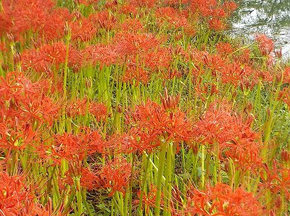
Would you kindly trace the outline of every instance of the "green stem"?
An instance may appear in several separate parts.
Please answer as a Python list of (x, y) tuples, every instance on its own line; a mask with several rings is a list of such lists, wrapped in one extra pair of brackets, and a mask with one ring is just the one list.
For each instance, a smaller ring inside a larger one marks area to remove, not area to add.
[(161, 146), (161, 150), (159, 158), (158, 176), (157, 179), (157, 191), (156, 195), (155, 210), (155, 216), (160, 216), (160, 212), (161, 194), (161, 188), (163, 173), (165, 162), (165, 157), (167, 148), (167, 144), (168, 143), (164, 142), (163, 143)]

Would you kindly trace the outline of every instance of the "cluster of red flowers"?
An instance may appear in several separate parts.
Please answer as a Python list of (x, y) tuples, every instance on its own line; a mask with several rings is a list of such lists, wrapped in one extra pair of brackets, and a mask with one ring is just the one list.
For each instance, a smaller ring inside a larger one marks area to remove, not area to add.
[(74, 185), (74, 178), (80, 178), (80, 186), (89, 190), (105, 189), (109, 191), (109, 196), (113, 196), (116, 192), (120, 192), (125, 195), (127, 189), (129, 185), (131, 178), (131, 173), (132, 167), (131, 163), (129, 163), (123, 158), (117, 157), (111, 160), (106, 160), (104, 165), (101, 165), (94, 169), (84, 168), (83, 167), (79, 170), (75, 170), (75, 166), (70, 167), (70, 168), (65, 174), (64, 181), (60, 183), (60, 186), (64, 187), (64, 182), (70, 185)]
[(229, 216), (236, 215), (255, 216), (259, 216), (263, 214), (262, 206), (253, 195), (252, 193), (247, 192), (241, 188), (237, 188), (234, 192), (229, 185), (219, 183), (213, 187), (209, 186), (206, 189), (202, 191), (194, 188), (188, 191), (187, 196), (188, 201), (186, 209), (182, 214), (187, 214), (210, 215), (224, 215)]
[(130, 131), (133, 136), (138, 136), (134, 139), (138, 141), (138, 148), (141, 150), (146, 150), (150, 151), (154, 148), (160, 145), (162, 141), (178, 143), (182, 141), (187, 141), (192, 139), (192, 129), (192, 122), (186, 117), (185, 113), (179, 110), (178, 108), (172, 109), (172, 107), (165, 106), (164, 102), (162, 106), (156, 103), (148, 100), (145, 104), (137, 106), (135, 112), (131, 114), (129, 121), (134, 125), (131, 131)]
[(99, 103), (92, 101), (91, 102), (86, 98), (82, 99), (76, 99), (68, 103), (68, 104), (66, 107), (66, 112), (69, 117), (84, 116), (87, 114), (92, 114), (90, 115), (94, 116), (97, 121), (104, 120), (106, 119), (107, 113), (107, 108), (105, 104), (103, 103)]
[[(250, 216), (281, 213), (286, 208), (285, 200), (290, 199), (289, 151), (281, 150), (281, 164), (267, 161), (277, 152), (271, 151), (269, 145), (276, 119), (272, 116), (280, 107), (284, 116), (286, 103), (290, 109), (290, 67), (274, 67), (274, 53), (280, 58), (281, 54), (274, 50), (274, 42), (264, 35), (256, 35), (256, 46), (250, 47), (244, 46), (237, 41), (229, 41), (221, 32), (227, 28), (227, 20), (237, 6), (234, 1), (200, 0), (109, 0), (103, 1), (87, 0), (60, 1), (56, 0), (1, 0), (0, 8), (0, 214), (7, 215), (81, 215), (90, 212), (92, 207), (85, 193), (97, 193), (106, 197), (105, 204), (110, 205), (109, 214), (125, 215), (127, 210), (135, 211), (136, 203), (141, 212), (145, 206), (145, 214), (152, 214), (152, 209), (174, 215), (237, 215)], [(274, 102), (269, 105), (270, 118), (264, 118), (262, 113), (268, 96)], [(187, 183), (200, 180), (194, 188)], [(261, 130), (254, 131), (255, 125)], [(101, 204), (94, 208), (103, 208)], [(225, 184), (216, 182), (230, 182)]]
[(251, 129), (251, 124), (253, 119), (250, 116), (245, 122), (242, 117), (232, 112), (231, 105), (223, 103), (220, 104), (214, 103), (209, 108), (201, 119), (196, 123), (196, 127), (195, 132), (196, 136), (195, 138), (198, 143), (209, 144), (213, 146), (217, 145), (219, 149), (220, 158), (226, 159), (227, 158), (231, 158), (236, 165), (241, 169), (253, 169), (260, 166), (262, 161), (260, 155), (261, 148), (260, 139), (259, 135)]
[(266, 56), (270, 54), (273, 50), (274, 52), (274, 44), (272, 40), (272, 39), (269, 38), (265, 35), (257, 35), (256, 38), (257, 43), (258, 41), (258, 46), (260, 51), (262, 55)]
[[(49, 207), (49, 205), (45, 208), (35, 201), (35, 197), (32, 190), (27, 186), (25, 185), (24, 180), (24, 176), (20, 176), (16, 175), (14, 176), (10, 176), (4, 172), (0, 172), (0, 179), (1, 183), (0, 188), (1, 193), (0, 194), (0, 210), (1, 214), (8, 216), (22, 216), (37, 215), (48, 216), (52, 214), (53, 212)], [(58, 212), (54, 212), (56, 216), (57, 215), (61, 216), (61, 211)]]
[(24, 149), (28, 144), (32, 144), (38, 140), (40, 131), (44, 124), (48, 128), (52, 126), (53, 122), (58, 116), (60, 108), (60, 105), (47, 95), (49, 91), (50, 85), (48, 81), (44, 80), (33, 82), (27, 78), (22, 73), (14, 72), (7, 73), (6, 78), (1, 78), (0, 83), (0, 94), (1, 92), (0, 101), (1, 108), (0, 127), (0, 146), (9, 149)]
[(261, 170), (260, 174), (262, 181), (260, 185), (264, 190), (263, 189), (264, 192), (268, 190), (270, 190), (272, 194), (276, 199), (280, 197), (278, 196), (284, 195), (288, 201), (290, 198), (290, 169), (286, 167), (281, 164), (277, 163), (277, 161), (274, 161), (273, 166), (274, 167), (270, 168), (266, 165), (263, 166), (263, 170)]

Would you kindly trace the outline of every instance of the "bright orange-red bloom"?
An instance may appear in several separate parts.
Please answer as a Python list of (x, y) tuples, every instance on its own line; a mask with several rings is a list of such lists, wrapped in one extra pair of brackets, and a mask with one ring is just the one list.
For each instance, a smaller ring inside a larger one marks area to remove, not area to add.
[(82, 161), (85, 157), (91, 155), (96, 152), (103, 152), (104, 147), (102, 138), (97, 131), (91, 131), (88, 128), (84, 128), (83, 130), (75, 135), (70, 133), (65, 133), (61, 135), (54, 135), (54, 142), (51, 147), (47, 146), (48, 149), (45, 151), (50, 151), (50, 156), (55, 162), (60, 163), (62, 159), (66, 159), (67, 161), (74, 162)]
[(28, 145), (38, 141), (39, 139), (39, 133), (42, 126), (51, 127), (53, 122), (58, 116), (60, 105), (52, 100), (50, 97), (46, 96), (50, 85), (46, 80), (35, 82), (33, 82), (27, 78), (20, 72), (9, 72), (5, 78), (0, 78), (0, 103), (1, 107), (0, 114), (0, 146), (10, 149), (23, 149)]
[(89, 20), (93, 23), (96, 29), (100, 29), (103, 28), (107, 30), (111, 30), (114, 26), (115, 25), (117, 20), (113, 14), (106, 10), (104, 11), (100, 11), (89, 16)]
[(6, 173), (0, 172), (0, 192), (1, 190), (0, 197), (0, 213), (6, 216), (30, 215), (33, 213), (46, 212), (42, 210), (40, 205), (35, 201), (35, 197), (32, 193), (32, 190), (24, 184), (24, 177), (16, 175), (14, 176), (10, 176)]
[(225, 24), (221, 19), (217, 18), (212, 18), (209, 22), (209, 28), (213, 30), (220, 31), (224, 30), (226, 29), (226, 25)]
[[(66, 58), (66, 46), (63, 42), (59, 42), (51, 45), (49, 44), (45, 44), (43, 45), (38, 49), (25, 50), (21, 55), (21, 61), (23, 69), (26, 70), (32, 69), (38, 72), (46, 72), (52, 76), (52, 71), (54, 70), (58, 70), (63, 63), (64, 65)], [(82, 59), (77, 50), (71, 47), (70, 46), (68, 56), (69, 54), (69, 60), (68, 65), (74, 68), (78, 68), (82, 61)]]
[(74, 178), (80, 178), (80, 186), (87, 189), (88, 190), (93, 190), (100, 189), (101, 187), (102, 181), (101, 181), (99, 176), (88, 168), (81, 167), (81, 168), (79, 171), (74, 165), (73, 167), (71, 166), (69, 170), (65, 173), (65, 180), (64, 178), (65, 183), (64, 185), (64, 182), (60, 182), (60, 186), (65, 188), (65, 184), (74, 185)]
[(100, 178), (102, 183), (102, 187), (110, 190), (109, 196), (111, 196), (116, 192), (118, 191), (124, 194), (125, 194), (126, 190), (126, 189), (129, 185), (129, 183), (131, 176), (131, 171), (132, 167), (130, 162), (129, 164), (124, 158), (114, 158), (113, 160), (109, 161), (106, 162), (106, 163), (101, 169), (98, 173), (99, 177)]
[(89, 41), (96, 35), (97, 30), (94, 26), (92, 22), (87, 18), (81, 18), (81, 19), (74, 22), (70, 23), (71, 33), (71, 39), (74, 41), (80, 41), (84, 42)]
[(219, 42), (216, 46), (218, 53), (225, 57), (233, 52), (233, 49), (231, 44), (229, 43)]
[[(142, 204), (143, 208), (145, 208), (146, 213), (149, 214), (150, 207), (155, 207), (156, 197), (157, 191), (157, 187), (151, 183), (150, 188), (147, 194), (144, 191), (142, 198)], [(164, 204), (164, 200), (165, 198), (163, 193), (161, 194), (161, 198), (160, 205), (163, 206)], [(139, 199), (141, 198), (141, 191), (139, 191), (138, 194), (137, 193)], [(140, 201), (140, 200), (136, 200), (135, 203), (139, 203)]]
[(274, 161), (272, 169), (265, 164), (263, 167), (263, 171), (261, 169), (260, 176), (262, 180), (260, 184), (260, 185), (264, 190), (262, 191), (270, 190), (273, 195), (281, 194), (281, 193), (285, 194), (286, 199), (290, 200), (290, 169), (282, 166), (281, 164), (277, 163), (277, 161)]
[(259, 136), (256, 132), (252, 131), (250, 126), (253, 119), (249, 118), (245, 122), (242, 117), (232, 112), (231, 106), (227, 105), (223, 103), (219, 105), (214, 103), (200, 120), (195, 124), (196, 130), (196, 134), (195, 138), (198, 143), (214, 145), (217, 144), (219, 148), (220, 158), (232, 158), (235, 164), (242, 170), (253, 169), (260, 166), (262, 161), (260, 155), (261, 148), (261, 144), (259, 141)]
[(218, 183), (216, 186), (212, 187), (209, 186), (203, 191), (196, 189), (189, 190), (187, 194), (187, 206), (184, 211), (180, 211), (185, 214), (195, 214), (207, 216), (209, 215), (216, 216), (220, 215), (229, 216), (237, 215), (248, 216), (259, 216), (263, 214), (262, 206), (255, 198), (252, 193), (247, 192), (241, 188), (239, 188), (234, 191), (232, 189), (229, 185)]
[(270, 54), (274, 49), (274, 45), (273, 40), (267, 37), (266, 35), (261, 34), (256, 36), (256, 41), (258, 42), (258, 46), (260, 51), (262, 55), (266, 55), (266, 56)]
[(188, 141), (192, 139), (192, 125), (190, 121), (183, 112), (178, 109), (176, 105), (175, 108), (169, 107), (171, 108), (165, 107), (149, 100), (144, 104), (140, 105), (135, 108), (136, 109), (128, 118), (131, 122), (133, 126), (131, 132), (133, 136), (137, 136), (140, 144), (140, 148), (144, 150), (151, 150), (160, 144), (161, 139), (165, 139), (167, 141), (172, 141), (177, 144), (182, 141)]

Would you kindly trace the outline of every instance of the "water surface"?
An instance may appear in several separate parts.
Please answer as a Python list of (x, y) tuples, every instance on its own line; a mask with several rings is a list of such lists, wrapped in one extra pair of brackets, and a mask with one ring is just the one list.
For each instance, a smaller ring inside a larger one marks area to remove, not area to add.
[(289, 58), (290, 56), (290, 0), (244, 0), (239, 3), (239, 9), (235, 13), (233, 18), (232, 29), (232, 34), (240, 36), (245, 36), (250, 39), (254, 39), (256, 33), (261, 33), (265, 34), (274, 40), (276, 48), (282, 48), (283, 56)]

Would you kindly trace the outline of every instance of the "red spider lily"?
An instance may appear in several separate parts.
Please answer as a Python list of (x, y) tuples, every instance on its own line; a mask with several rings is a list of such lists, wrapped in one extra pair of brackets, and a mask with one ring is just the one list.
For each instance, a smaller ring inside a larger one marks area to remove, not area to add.
[(28, 50), (24, 51), (21, 57), (22, 64), (24, 68), (24, 70), (31, 68), (35, 69), (37, 71), (44, 71), (48, 69), (53, 64), (55, 64), (58, 69), (59, 64), (63, 63), (65, 61), (66, 51), (66, 47), (64, 43), (58, 43), (53, 46), (49, 45), (45, 45), (40, 48), (38, 52), (38, 50)]
[(226, 11), (222, 8), (215, 8), (214, 10), (213, 8), (212, 15), (213, 17), (222, 18), (228, 17), (227, 16), (227, 15)]
[(118, 58), (120, 58), (114, 46), (110, 45), (104, 45), (100, 44), (98, 45), (94, 45), (86, 47), (85, 49), (80, 52), (83, 57), (83, 64), (86, 65), (93, 65), (100, 64), (101, 66), (102, 67), (106, 65), (107, 66), (114, 64), (118, 62)]
[(137, 7), (148, 8), (153, 8), (157, 2), (157, 0), (129, 0), (130, 4), (131, 4)]
[(137, 136), (139, 136), (143, 146), (147, 146), (148, 150), (153, 150), (151, 149), (160, 144), (160, 140), (163, 139), (177, 143), (181, 141), (188, 141), (192, 138), (191, 129), (191, 123), (186, 117), (185, 113), (181, 112), (177, 107), (175, 110), (171, 109), (167, 109), (163, 106), (148, 100), (146, 104), (137, 106), (135, 112), (129, 117), (133, 124), (133, 130)]
[(8, 14), (6, 13), (1, 12), (0, 15), (0, 34), (1, 36), (5, 34), (4, 33), (10, 32), (9, 31), (12, 27), (13, 23), (12, 25), (12, 21)]
[(89, 113), (93, 115), (97, 121), (104, 120), (106, 119), (107, 115), (107, 107), (104, 103), (100, 103), (92, 102), (89, 104)]
[(147, 67), (151, 69), (151, 71), (165, 70), (170, 67), (170, 65), (173, 59), (172, 57), (172, 53), (171, 49), (165, 48), (156, 48), (154, 51), (146, 53), (143, 57), (139, 56), (141, 57), (140, 61), (144, 61), (145, 67)]
[(258, 73), (257, 71), (257, 76), (258, 74), (259, 78), (263, 78), (261, 79), (265, 82), (273, 82), (274, 79), (273, 74), (271, 71), (259, 71)]
[(231, 44), (229, 43), (219, 42), (216, 46), (218, 53), (225, 57), (233, 52), (233, 49)]
[(209, 28), (216, 31), (221, 31), (226, 29), (226, 25), (225, 24), (221, 19), (217, 18), (212, 18), (209, 22)]
[(52, 126), (52, 122), (57, 118), (60, 107), (57, 103), (53, 102), (49, 97), (45, 96), (48, 91), (49, 83), (45, 81), (33, 82), (26, 78), (22, 73), (12, 72), (7, 74), (5, 79), (1, 77), (0, 84), (0, 90), (1, 94), (0, 99), (1, 110), (0, 125), (0, 134), (1, 146), (10, 149), (24, 149), (28, 144), (32, 144), (39, 139), (38, 135), (42, 126), (45, 125), (49, 127)]
[(139, 82), (147, 84), (154, 72), (156, 73), (161, 70), (167, 70), (168, 66), (169, 68), (172, 61), (172, 54), (170, 49), (165, 48), (161, 48), (157, 47), (154, 51), (148, 51), (143, 53), (139, 53), (138, 56), (131, 56), (126, 59), (127, 62), (126, 66), (126, 70), (123, 79), (125, 82), (128, 81), (133, 82), (133, 80), (137, 81), (137, 86)]
[(225, 7), (225, 10), (229, 13), (230, 13), (236, 10), (238, 6), (234, 1), (225, 1), (222, 6), (224, 9)]
[(38, 131), (32, 130), (31, 125), (27, 124), (18, 124), (17, 126), (17, 122), (13, 122), (12, 120), (10, 121), (2, 121), (0, 124), (0, 147), (6, 148), (9, 149), (23, 149), (28, 145), (38, 141), (39, 140), (38, 135)]
[(283, 83), (289, 83), (290, 85), (290, 67), (286, 67), (284, 70), (283, 77)]
[(33, 198), (26, 189), (23, 183), (22, 182), (23, 178), (19, 176), (15, 176), (11, 177), (7, 175), (9, 174), (3, 173), (0, 174), (1, 183), (0, 187), (1, 191), (0, 196), (0, 208), (2, 212), (6, 215), (16, 215), (21, 211), (24, 206), (26, 200), (29, 199), (33, 199)]
[(81, 116), (85, 116), (88, 111), (87, 112), (88, 107), (87, 109), (88, 100), (85, 98), (83, 99), (76, 99), (68, 103), (68, 105), (66, 107), (66, 112), (69, 117), (74, 117), (79, 115)]
[(89, 16), (89, 20), (93, 23), (96, 29), (100, 29), (103, 28), (107, 30), (112, 30), (115, 25), (117, 20), (116, 19), (114, 15), (113, 15), (108, 11), (102, 11), (95, 13)]
[(129, 182), (131, 177), (131, 173), (132, 165), (125, 160), (127, 159), (121, 158), (114, 158), (113, 160), (109, 161), (106, 162), (106, 163), (101, 169), (98, 173), (98, 175), (102, 182), (102, 187), (111, 190), (109, 194), (109, 196), (113, 196), (114, 193), (118, 191), (124, 194), (125, 194), (126, 190), (126, 189), (129, 185)]
[(161, 70), (162, 78), (164, 79), (164, 83), (167, 79), (168, 80), (176, 78), (181, 78), (182, 76), (182, 72), (176, 70), (172, 70), (166, 71)]
[(210, 55), (206, 53), (205, 52), (202, 58), (202, 61), (207, 68), (211, 69), (213, 76), (216, 76), (218, 73), (218, 71), (222, 71), (224, 67), (228, 64), (228, 61), (225, 59), (220, 55)]
[(262, 55), (267, 56), (274, 50), (274, 44), (272, 40), (272, 39), (269, 38), (265, 35), (264, 35), (261, 34), (256, 36), (256, 41), (258, 42), (258, 46), (260, 51)]
[(82, 99), (77, 99), (69, 103), (66, 108), (66, 112), (68, 116), (73, 117), (80, 115), (80, 116), (84, 116), (87, 114), (92, 114), (95, 118), (95, 119), (99, 121), (105, 119), (107, 115), (107, 107), (102, 103), (91, 102), (86, 98)]
[(11, 1), (5, 0), (3, 3), (3, 7), (6, 14), (9, 15), (10, 19), (13, 20), (13, 26), (11, 26), (11, 31), (17, 33), (15, 34), (19, 34), (25, 31), (30, 29), (34, 31), (35, 31), (41, 26), (45, 23), (46, 18), (48, 15), (54, 4), (53, 2), (49, 0), (44, 2), (39, 0), (23, 0)]
[(87, 18), (81, 18), (81, 19), (74, 22), (70, 23), (71, 33), (72, 34), (71, 37), (72, 41), (78, 41), (78, 40), (83, 42), (90, 41), (96, 34), (97, 30), (94, 26), (92, 22)]
[(126, 19), (121, 25), (120, 23), (120, 27), (121, 31), (132, 32), (144, 32), (144, 30), (145, 30), (143, 25), (140, 21), (139, 19), (135, 19), (129, 18), (130, 19)]
[(203, 0), (191, 0), (190, 3), (190, 9), (191, 9), (193, 13), (197, 13), (198, 14), (202, 17), (211, 17), (215, 19), (221, 18), (225, 18), (229, 16), (237, 7), (236, 3), (235, 3), (232, 1), (226, 1), (221, 5), (218, 4), (218, 1), (214, 0), (205, 1)]
[(120, 13), (130, 15), (132, 17), (136, 17), (138, 12), (137, 9), (138, 8), (134, 5), (127, 3), (128, 4), (123, 4), (119, 9), (119, 11)]
[(284, 88), (280, 93), (279, 91), (279, 95), (278, 100), (280, 100), (287, 104), (287, 105), (290, 110), (290, 88), (288, 87), (289, 88)]
[(213, 187), (208, 186), (206, 190), (202, 191), (195, 189), (188, 191), (187, 196), (187, 207), (182, 212), (186, 214), (195, 214), (207, 216), (216, 216), (220, 215), (231, 216), (235, 215), (252, 216), (259, 216), (263, 213), (261, 204), (259, 203), (251, 193), (245, 191), (241, 188), (237, 188), (234, 192), (231, 187), (225, 184), (219, 183)]
[(123, 153), (128, 154), (139, 151), (142, 152), (142, 151), (147, 148), (144, 146), (142, 146), (142, 144), (138, 142), (138, 138), (137, 135), (135, 135), (136, 132), (132, 130), (127, 133), (123, 133), (123, 134), (116, 133), (109, 137), (108, 138), (106, 145), (109, 152), (107, 153), (111, 153), (118, 154)]
[(196, 34), (196, 27), (191, 25), (186, 25), (184, 28), (184, 32), (186, 36), (191, 37), (195, 36)]
[(191, 1), (190, 2), (190, 8), (193, 12), (194, 13), (198, 13), (202, 16), (204, 17), (208, 17), (211, 16), (212, 12), (212, 11), (217, 5), (217, 1), (215, 0), (203, 1), (205, 0), (193, 0)]
[(253, 74), (249, 72), (251, 72), (252, 71), (244, 70), (239, 63), (235, 62), (234, 63), (230, 63), (226, 64), (218, 71), (218, 75), (220, 76), (223, 83), (230, 83), (236, 86), (238, 85), (240, 81)]
[(24, 101), (21, 108), (27, 116), (28, 118), (37, 120), (40, 122), (44, 121), (48, 123), (48, 125), (52, 126), (54, 120), (58, 117), (61, 106), (52, 101), (52, 99), (48, 97), (43, 96), (42, 98), (38, 97), (37, 99), (29, 101), (29, 102)]
[(190, 3), (190, 0), (165, 0), (164, 3), (166, 5), (168, 5), (172, 7), (180, 6), (180, 4), (186, 4)]
[(188, 25), (187, 18), (184, 13), (182, 13), (178, 10), (175, 9), (171, 7), (163, 7), (165, 8), (161, 8), (156, 11), (156, 16), (158, 19), (160, 24), (164, 24), (164, 22), (168, 23), (175, 27), (176, 28), (184, 27)]
[[(145, 193), (143, 193), (142, 200), (142, 205), (145, 210), (146, 214), (149, 214), (149, 211), (151, 207), (155, 207), (156, 198), (157, 188), (155, 185), (151, 184), (150, 187), (150, 188), (147, 194)], [(161, 200), (160, 202), (161, 208), (164, 204), (164, 197), (165, 199), (163, 192), (161, 195)], [(137, 191), (139, 192), (137, 194), (139, 199), (141, 199), (141, 191)], [(141, 200), (136, 200), (135, 202), (137, 205), (140, 201)]]
[(197, 82), (200, 82), (196, 84), (195, 89), (195, 93), (199, 98), (200, 96), (201, 100), (205, 101), (208, 96), (211, 95), (215, 94), (219, 92), (219, 90), (217, 89), (215, 84), (204, 83), (200, 83), (203, 81), (201, 80)]
[[(260, 172), (260, 176), (262, 180), (260, 184), (261, 187), (265, 189), (269, 189), (272, 193), (274, 195), (284, 193), (287, 201), (287, 198), (289, 201), (290, 197), (290, 169), (282, 166), (282, 165), (277, 163), (277, 161), (274, 161), (273, 166), (271, 169), (266, 165), (263, 166), (264, 169)], [(267, 190), (264, 190), (260, 192), (264, 192)]]
[(281, 59), (282, 59), (283, 55), (282, 53), (282, 49), (280, 46), (280, 49), (276, 49), (274, 52), (276, 58)]
[(148, 51), (153, 49), (159, 45), (161, 41), (157, 39), (154, 35), (150, 34), (141, 33), (137, 34), (126, 32), (120, 32), (115, 35), (114, 39), (114, 43), (116, 48), (116, 51), (121, 55), (134, 55), (142, 53), (146, 53)]
[(38, 38), (49, 40), (58, 39), (64, 36), (64, 31), (65, 23), (71, 20), (71, 16), (67, 9), (54, 8), (54, 4), (53, 1), (30, 0), (26, 0), (12, 1), (5, 0), (3, 3), (4, 12), (0, 13), (0, 23), (2, 20), (3, 24), (2, 31), (0, 28), (0, 34), (5, 32), (13, 34), (17, 39), (21, 39), (23, 33), (29, 30), (34, 33), (38, 33)]
[(57, 40), (55, 39), (60, 39), (65, 36), (66, 32), (65, 31), (66, 23), (68, 23), (72, 20), (72, 16), (67, 8), (55, 8), (55, 9), (51, 11), (49, 15), (46, 19), (42, 29), (39, 30), (40, 35), (48, 41)]
[[(46, 209), (36, 202), (35, 197), (31, 192), (33, 191), (24, 184), (24, 177), (16, 175), (14, 176), (10, 176), (6, 173), (1, 172), (0, 175), (1, 184), (0, 187), (0, 214), (8, 216), (23, 216), (38, 215), (49, 216), (52, 212), (52, 205), (50, 209)], [(56, 215), (60, 216), (62, 211), (57, 211)]]
[(27, 215), (32, 211), (34, 210), (35, 206), (33, 201), (34, 197), (30, 192), (29, 188), (25, 186), (23, 182), (24, 178), (21, 176), (10, 176), (6, 173), (1, 172), (0, 174), (0, 178), (1, 182), (0, 189), (1, 193), (0, 194), (0, 212), (5, 215), (10, 216), (23, 215)]
[(209, 109), (205, 114), (203, 118), (196, 123), (196, 139), (198, 143), (209, 144), (211, 145), (218, 144), (220, 151), (220, 157), (227, 157), (232, 158), (239, 168), (243, 170), (250, 169), (252, 170), (257, 167), (261, 166), (261, 156), (260, 158), (261, 145), (259, 141), (259, 135), (251, 130), (250, 126), (251, 122), (251, 119), (245, 122), (241, 117), (233, 114), (230, 106), (223, 104), (219, 109), (216, 104), (212, 104)]
[(77, 174), (75, 171), (76, 171), (74, 167), (71, 167), (65, 174), (65, 183), (73, 186), (74, 182), (73, 178), (79, 177), (80, 175), (80, 186), (89, 190), (93, 190), (101, 188), (101, 183), (102, 183), (99, 176), (95, 173), (93, 173), (90, 169), (81, 167), (81, 171), (77, 170)]
[(235, 60), (237, 60), (241, 62), (241, 63), (245, 63), (250, 64), (250, 58), (251, 50), (248, 48), (244, 48), (242, 51), (238, 52), (236, 56), (235, 55)]
[(286, 163), (288, 163), (290, 160), (290, 151), (284, 150), (284, 148), (281, 152), (281, 160)]
[(128, 82), (133, 83), (133, 81), (136, 81), (136, 86), (140, 85), (138, 84), (140, 83), (147, 84), (150, 80), (150, 73), (142, 68), (138, 68), (138, 71), (136, 67), (137, 66), (131, 65), (127, 65), (127, 69), (124, 74), (123, 79), (124, 82)]
[(55, 162), (60, 163), (63, 158), (71, 162), (79, 162), (83, 160), (87, 156), (91, 155), (96, 152), (103, 152), (104, 147), (103, 144), (104, 143), (100, 136), (98, 132), (94, 131), (90, 131), (88, 128), (84, 128), (83, 130), (75, 135), (69, 133), (65, 133), (61, 135), (54, 135), (54, 142), (51, 147), (52, 148), (45, 151), (50, 151), (50, 156)]
[[(66, 57), (66, 46), (63, 42), (59, 42), (51, 45), (47, 44), (43, 45), (38, 49), (25, 50), (22, 54), (21, 56), (21, 60), (22, 66), (24, 70), (33, 69), (38, 72), (51, 72), (54, 68), (54, 70), (58, 70), (60, 66), (61, 65), (65, 63)], [(74, 68), (78, 68), (82, 61), (82, 59), (77, 50), (71, 47), (69, 49), (69, 60), (68, 64)]]

